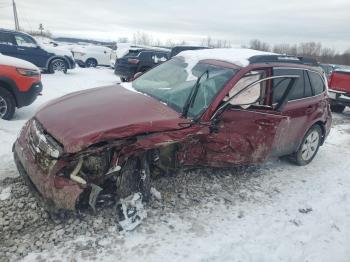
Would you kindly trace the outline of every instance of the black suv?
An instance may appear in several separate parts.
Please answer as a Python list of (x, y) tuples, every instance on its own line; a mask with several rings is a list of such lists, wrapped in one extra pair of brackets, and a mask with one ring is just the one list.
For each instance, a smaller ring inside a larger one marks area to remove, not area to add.
[(4, 29), (0, 29), (0, 52), (4, 55), (10, 56), (22, 59), (28, 61), (32, 63), (43, 70), (52, 73), (56, 71), (62, 71), (66, 73), (68, 69), (73, 69), (75, 66), (75, 62), (71, 52), (70, 51), (49, 46), (48, 45), (38, 44), (34, 38), (28, 34), (21, 32), (10, 30)]
[(170, 51), (166, 51), (153, 49), (130, 49), (128, 53), (121, 58), (116, 61), (115, 65), (115, 69), (114, 71), (116, 75), (120, 76), (122, 82), (128, 81), (132, 80), (135, 74), (139, 72), (144, 72), (152, 68), (160, 63), (167, 61), (170, 57)]

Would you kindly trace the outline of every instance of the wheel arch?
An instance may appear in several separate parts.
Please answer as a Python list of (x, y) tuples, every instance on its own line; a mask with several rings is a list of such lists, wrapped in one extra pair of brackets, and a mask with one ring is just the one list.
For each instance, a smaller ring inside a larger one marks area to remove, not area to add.
[(318, 125), (321, 129), (322, 135), (321, 140), (321, 144), (319, 145), (323, 145), (325, 140), (326, 135), (326, 131), (325, 122), (321, 121), (323, 120), (319, 120), (314, 122), (309, 126), (308, 127), (304, 133), (298, 145), (297, 149), (299, 149), (303, 140), (303, 139), (307, 133), (313, 126)]
[(98, 65), (98, 60), (97, 59), (93, 57), (90, 57), (86, 59), (85, 62), (85, 64), (88, 60), (92, 60), (96, 61), (96, 65)]
[(2, 88), (6, 90), (10, 93), (11, 93), (15, 101), (16, 105), (17, 108), (18, 106), (18, 104), (16, 92), (18, 90), (16, 85), (14, 81), (10, 79), (2, 77), (0, 77), (0, 88)]
[(53, 56), (49, 58), (47, 63), (46, 68), (49, 69), (49, 67), (52, 61), (56, 59), (62, 59), (66, 64), (68, 70), (69, 66), (69, 62), (67, 58), (63, 56), (59, 56), (55, 55), (56, 56)]

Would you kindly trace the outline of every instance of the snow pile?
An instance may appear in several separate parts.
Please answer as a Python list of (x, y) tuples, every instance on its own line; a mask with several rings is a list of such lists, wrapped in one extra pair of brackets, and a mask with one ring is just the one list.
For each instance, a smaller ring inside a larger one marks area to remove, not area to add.
[(266, 52), (249, 49), (231, 48), (226, 49), (210, 49), (194, 50), (184, 51), (177, 55), (177, 56), (185, 58), (185, 61), (189, 63), (189, 65), (197, 64), (199, 61), (211, 59), (229, 62), (242, 67), (249, 65), (249, 58), (258, 55), (277, 55), (274, 53)]
[(0, 194), (0, 201), (3, 201), (9, 198), (10, 198), (11, 194), (11, 187), (7, 187), (3, 189), (1, 189)]
[(0, 65), (12, 66), (26, 69), (39, 70), (35, 65), (27, 61), (13, 57), (8, 56), (0, 54)]

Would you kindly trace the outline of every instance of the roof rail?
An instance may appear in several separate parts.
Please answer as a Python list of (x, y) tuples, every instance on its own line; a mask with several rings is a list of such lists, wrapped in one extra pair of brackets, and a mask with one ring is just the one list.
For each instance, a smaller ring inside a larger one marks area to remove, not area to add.
[(257, 55), (250, 58), (249, 57), (250, 64), (261, 63), (286, 63), (301, 64), (313, 66), (319, 66), (319, 64), (316, 59), (304, 57), (300, 57), (285, 55)]

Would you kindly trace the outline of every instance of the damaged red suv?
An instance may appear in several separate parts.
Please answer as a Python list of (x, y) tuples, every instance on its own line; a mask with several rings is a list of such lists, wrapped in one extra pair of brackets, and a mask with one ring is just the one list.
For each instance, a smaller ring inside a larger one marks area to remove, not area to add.
[(111, 195), (116, 199), (125, 197), (135, 192), (142, 192), (144, 200), (149, 198), (151, 175), (172, 172), (180, 168), (205, 166), (222, 167), (260, 163), (272, 156), (289, 156), (297, 165), (305, 165), (311, 162), (330, 131), (331, 117), (325, 78), (320, 68), (305, 65), (297, 58), (244, 49), (211, 49), (195, 51), (186, 51), (140, 76), (132, 82), (87, 90), (70, 94), (53, 101), (38, 111), (34, 117), (27, 122), (14, 146), (14, 156), (19, 171), (48, 205), (56, 210), (73, 210), (96, 205)]

